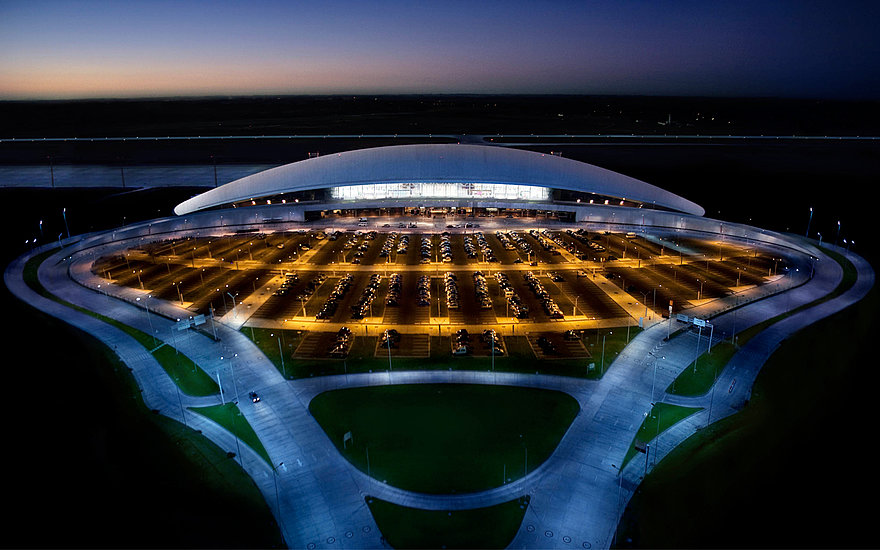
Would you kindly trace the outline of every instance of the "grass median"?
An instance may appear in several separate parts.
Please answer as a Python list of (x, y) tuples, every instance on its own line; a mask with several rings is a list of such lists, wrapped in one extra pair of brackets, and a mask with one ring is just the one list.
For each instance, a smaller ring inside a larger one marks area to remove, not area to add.
[(52, 248), (29, 259), (23, 270), (23, 279), (31, 289), (46, 298), (106, 323), (126, 333), (137, 341), (152, 354), (163, 369), (185, 394), (195, 396), (215, 395), (219, 390), (218, 385), (201, 368), (185, 355), (169, 345), (163, 344), (153, 336), (112, 318), (76, 305), (59, 298), (50, 292), (40, 283), (37, 275), (40, 263), (56, 252), (58, 248)]
[(632, 442), (624, 459), (621, 468), (636, 456), (643, 444), (650, 444), (662, 432), (702, 409), (663, 403), (656, 403), (644, 420)]
[(529, 503), (527, 496), (493, 506), (467, 510), (423, 510), (398, 505), (367, 495), (366, 501), (378, 527), (388, 544), (395, 548), (432, 549), (438, 548), (455, 549), (475, 548), (486, 549), (499, 549), (507, 547), (518, 531)]
[(686, 367), (666, 390), (668, 393), (690, 397), (702, 395), (708, 392), (737, 350), (758, 334), (770, 326), (797, 313), (825, 302), (842, 294), (854, 284), (857, 278), (856, 268), (845, 256), (824, 247), (822, 250), (841, 266), (843, 272), (842, 279), (831, 293), (813, 301), (765, 320), (737, 333), (735, 346), (731, 341), (719, 342), (712, 346), (711, 353), (707, 350)]
[[(871, 506), (846, 506), (878, 491), (876, 476), (848, 467), (847, 457), (858, 459), (870, 452), (870, 436), (878, 377), (874, 356), (880, 295), (875, 286), (862, 301), (802, 329), (784, 341), (763, 366), (756, 379), (747, 408), (694, 434), (666, 456), (640, 485), (621, 520), (618, 545), (625, 548), (786, 547), (840, 548), (874, 546), (871, 526), (875, 515)], [(844, 290), (853, 284), (846, 275), (838, 289)]]
[(226, 404), (203, 407), (190, 407), (189, 409), (215, 422), (234, 435), (258, 454), (268, 464), (273, 467), (271, 458), (254, 431), (236, 404), (230, 402)]
[(464, 493), (490, 489), (524, 476), (549, 458), (580, 409), (577, 401), (563, 392), (523, 387), (457, 384), (416, 384), (354, 388), (328, 391), (316, 396), (308, 407), (341, 454), (359, 469), (377, 479), (403, 489), (434, 494)]
[[(12, 427), (12, 436), (31, 451), (10, 462), (10, 467), (18, 473), (7, 480), (7, 488), (17, 496), (17, 508), (9, 514), (6, 542), (16, 548), (34, 544), (35, 537), (51, 548), (120, 548), (132, 544), (132, 533), (137, 533), (138, 544), (144, 547), (215, 548), (282, 548), (285, 543), (268, 505), (249, 475), (214, 443), (200, 433), (146, 407), (134, 376), (116, 353), (92, 335), (28, 305), (5, 292), (10, 310), (17, 322), (10, 330), (10, 341), (24, 349), (39, 350), (39, 360), (48, 365), (68, 365), (46, 377), (24, 364), (10, 371), (11, 387), (39, 386), (40, 403), (38, 421), (52, 429), (41, 429), (32, 422)], [(46, 495), (52, 495), (52, 509), (63, 510), (61, 514), (35, 513), (46, 510)], [(71, 407), (71, 396), (75, 396), (76, 405)]]

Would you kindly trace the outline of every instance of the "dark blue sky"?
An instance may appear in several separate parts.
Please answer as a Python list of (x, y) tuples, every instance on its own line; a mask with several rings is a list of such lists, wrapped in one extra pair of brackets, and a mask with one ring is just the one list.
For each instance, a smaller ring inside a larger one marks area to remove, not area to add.
[(446, 2), (384, 1), (236, 1), (0, 1), (0, 98), (122, 97), (172, 95), (316, 93), (556, 93), (880, 98), (880, 2), (738, 1), (608, 1), (583, 2), (450, 1)]

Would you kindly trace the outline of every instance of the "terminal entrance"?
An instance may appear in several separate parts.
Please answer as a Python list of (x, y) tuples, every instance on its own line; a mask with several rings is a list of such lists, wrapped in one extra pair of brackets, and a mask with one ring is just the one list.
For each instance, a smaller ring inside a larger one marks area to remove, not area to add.
[(576, 214), (572, 211), (544, 209), (497, 208), (489, 207), (402, 207), (400, 208), (375, 208), (353, 209), (318, 210), (305, 212), (305, 221), (312, 221), (336, 218), (402, 218), (440, 219), (463, 220), (469, 218), (529, 218), (537, 220), (548, 220), (574, 223)]

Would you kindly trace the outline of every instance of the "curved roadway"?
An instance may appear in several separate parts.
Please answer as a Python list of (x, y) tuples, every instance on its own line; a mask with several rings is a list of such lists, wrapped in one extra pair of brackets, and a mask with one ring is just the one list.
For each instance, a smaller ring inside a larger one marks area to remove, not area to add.
[[(862, 258), (841, 249), (859, 271), (857, 283), (842, 295), (796, 313), (770, 326), (739, 349), (708, 395), (687, 399), (665, 394), (663, 389), (706, 347), (707, 339), (686, 331), (664, 343), (671, 320), (658, 323), (639, 334), (618, 357), (601, 380), (593, 381), (552, 376), (467, 371), (387, 372), (287, 381), (246, 336), (217, 322), (218, 342), (208, 336), (212, 330), (176, 332), (173, 319), (190, 313), (169, 303), (135, 301), (136, 291), (112, 288), (119, 296), (107, 296), (86, 267), (99, 249), (67, 258), (68, 249), (56, 253), (41, 264), (38, 275), (43, 286), (56, 297), (150, 333), (178, 348), (222, 384), (225, 401), (256, 388), (263, 399), (259, 404), (240, 399), (239, 408), (263, 443), (275, 468), (224, 429), (187, 408), (221, 403), (219, 396), (199, 398), (183, 395), (147, 350), (124, 332), (91, 316), (36, 294), (23, 282), (23, 267), (32, 254), (20, 257), (4, 272), (7, 286), (22, 300), (91, 334), (112, 348), (131, 368), (148, 406), (205, 434), (222, 448), (232, 451), (260, 489), (277, 518), (288, 546), (298, 548), (379, 548), (384, 544), (363, 498), (369, 494), (394, 503), (428, 509), (464, 509), (492, 505), (529, 494), (532, 500), (511, 548), (610, 547), (621, 512), (649, 466), (642, 460), (631, 460), (618, 477), (618, 467), (654, 400), (703, 409), (659, 435), (652, 445), (651, 465), (702, 426), (742, 409), (760, 367), (782, 341), (800, 329), (861, 299), (873, 285), (873, 270)], [(308, 412), (309, 400), (322, 391), (356, 385), (449, 382), (520, 385), (562, 390), (579, 400), (581, 410), (551, 458), (524, 478), (491, 490), (473, 494), (437, 496), (400, 490), (370, 478), (347, 463)], [(817, 251), (820, 260), (812, 279), (803, 270), (792, 276), (790, 291), (767, 285), (690, 309), (689, 314), (712, 319), (717, 336), (737, 331), (828, 295), (843, 278), (839, 264)], [(761, 299), (735, 308), (744, 296)]]

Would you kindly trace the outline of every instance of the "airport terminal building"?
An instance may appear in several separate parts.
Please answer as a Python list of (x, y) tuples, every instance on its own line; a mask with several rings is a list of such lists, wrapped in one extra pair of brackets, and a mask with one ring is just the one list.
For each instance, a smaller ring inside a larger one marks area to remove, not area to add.
[(456, 144), (428, 144), (391, 146), (356, 150), (312, 158), (263, 171), (210, 190), (181, 203), (175, 209), (175, 214), (184, 215), (207, 210), (261, 206), (264, 213), (266, 206), (284, 206), (285, 221), (308, 221), (336, 215), (376, 214), (381, 215), (436, 215), (440, 214), (538, 216), (573, 222), (588, 221), (589, 212), (600, 206), (635, 208), (702, 217), (704, 209), (689, 200), (642, 181), (600, 167), (550, 154), (496, 146)]

